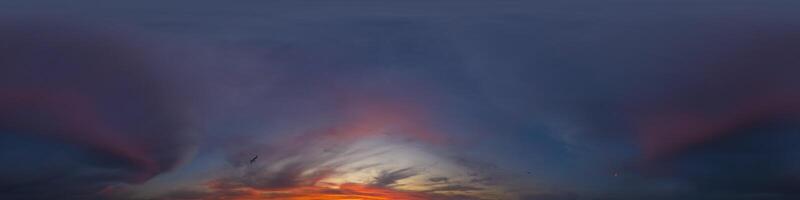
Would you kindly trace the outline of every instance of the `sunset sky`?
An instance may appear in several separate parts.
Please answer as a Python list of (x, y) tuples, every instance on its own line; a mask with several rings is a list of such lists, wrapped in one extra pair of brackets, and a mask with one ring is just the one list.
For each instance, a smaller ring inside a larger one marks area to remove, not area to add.
[(0, 5), (0, 199), (201, 200), (545, 200), (800, 199), (800, 59), (800, 2), (785, 0), (674, 0), (460, 1), (451, 0), (411, 1), (366, 0), (342, 1), (267, 1), (153, 0), (121, 1), (1, 0)]

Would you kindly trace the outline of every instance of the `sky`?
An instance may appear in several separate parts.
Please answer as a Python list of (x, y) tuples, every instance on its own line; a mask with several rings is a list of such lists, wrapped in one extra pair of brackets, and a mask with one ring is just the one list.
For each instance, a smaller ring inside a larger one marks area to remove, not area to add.
[(114, 1), (0, 0), (0, 199), (219, 200), (543, 200), (800, 199), (800, 191), (800, 56), (800, 1), (729, 0), (673, 1), (664, 0), (466, 1), (254, 1), (166, 0)]

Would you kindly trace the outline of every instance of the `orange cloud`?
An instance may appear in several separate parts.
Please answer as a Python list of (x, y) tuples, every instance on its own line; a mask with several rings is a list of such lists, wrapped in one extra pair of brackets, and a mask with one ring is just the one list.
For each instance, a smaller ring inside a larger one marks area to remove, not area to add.
[[(406, 191), (401, 191), (388, 188), (371, 186), (362, 184), (350, 183), (341, 184), (335, 187), (311, 186), (300, 186), (288, 188), (272, 188), (262, 189), (244, 186), (240, 187), (234, 187), (224, 186), (216, 182), (211, 182), (206, 185), (210, 191), (198, 199), (241, 200), (338, 200), (425, 200), (430, 199), (428, 195), (420, 192)], [(192, 198), (182, 198), (178, 197), (174, 199), (194, 199)]]

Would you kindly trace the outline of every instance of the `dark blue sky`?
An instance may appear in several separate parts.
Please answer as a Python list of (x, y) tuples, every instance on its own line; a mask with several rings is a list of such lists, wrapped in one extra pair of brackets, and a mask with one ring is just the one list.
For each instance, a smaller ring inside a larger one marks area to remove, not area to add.
[(217, 1), (0, 1), (0, 199), (260, 199), (517, 199), (521, 200), (602, 199), (800, 199), (800, 134), (800, 56), (800, 4), (792, 1), (406, 1), (242, 1), (238, 3)]

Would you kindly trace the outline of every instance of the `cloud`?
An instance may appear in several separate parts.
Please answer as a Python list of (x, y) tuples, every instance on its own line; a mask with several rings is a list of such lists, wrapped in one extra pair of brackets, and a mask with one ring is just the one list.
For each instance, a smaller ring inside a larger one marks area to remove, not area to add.
[[(481, 188), (506, 181), (492, 173), (503, 170), (534, 171), (521, 185), (536, 187), (562, 187), (577, 191), (588, 188), (614, 193), (616, 186), (656, 188), (656, 196), (696, 186), (698, 191), (787, 193), (795, 182), (796, 166), (787, 160), (797, 157), (785, 149), (737, 152), (752, 143), (775, 148), (777, 142), (794, 138), (761, 133), (793, 129), (784, 127), (765, 131), (749, 130), (771, 122), (796, 119), (798, 98), (796, 29), (791, 27), (797, 17), (791, 6), (742, 6), (741, 2), (682, 6), (662, 4), (632, 8), (611, 4), (589, 11), (574, 5), (488, 4), (484, 6), (462, 6), (442, 12), (418, 11), (418, 4), (365, 5), (381, 12), (330, 9), (326, 6), (272, 3), (268, 6), (195, 6), (180, 14), (139, 14), (135, 12), (113, 12), (117, 6), (103, 5), (108, 11), (97, 12), (76, 2), (62, 10), (106, 22), (137, 24), (151, 31), (222, 42), (225, 48), (191, 51), (179, 59), (152, 59), (137, 41), (94, 41), (82, 31), (47, 30), (23, 31), (7, 37), (13, 49), (3, 49), (4, 75), (0, 100), (2, 135), (8, 159), (33, 164), (27, 172), (15, 163), (2, 167), (15, 192), (37, 185), (98, 185), (94, 189), (63, 187), (71, 191), (96, 191), (107, 182), (139, 183), (176, 166), (185, 156), (191, 142), (180, 132), (183, 116), (171, 116), (187, 104), (193, 105), (191, 118), (208, 134), (204, 144), (211, 151), (222, 150), (232, 168), (216, 186), (239, 189), (187, 192), (176, 196), (209, 195), (247, 195), (268, 188), (300, 188), (331, 184), (316, 180), (340, 176), (357, 171), (368, 175), (348, 177), (366, 185), (377, 177), (408, 166), (374, 158), (390, 155), (434, 155), (457, 174), (427, 172), (427, 162), (416, 175), (389, 182), (419, 181), (442, 188), (461, 186)], [(368, 139), (386, 137), (403, 138), (382, 145), (407, 145), (401, 140), (411, 140), (438, 147), (409, 148), (424, 152), (370, 151), (374, 156), (352, 154), (351, 146)], [(161, 70), (175, 72), (168, 79), (201, 79), (182, 83), (180, 91), (169, 89), (156, 76)], [(69, 169), (91, 169), (89, 175), (52, 178)], [(169, 95), (188, 91), (197, 102), (185, 102)], [(40, 175), (34, 172), (50, 170), (42, 163), (57, 163), (59, 171)], [(477, 161), (459, 159), (461, 152), (477, 154)], [(305, 12), (266, 12), (262, 9), (290, 10), (299, 8)], [(198, 19), (189, 13), (220, 13)], [(130, 3), (130, 11), (148, 7), (138, 3)], [(254, 154), (261, 157), (254, 166), (247, 163)], [(327, 188), (311, 188), (321, 193), (334, 194)], [(608, 171), (621, 171), (622, 177), (612, 177)], [(42, 160), (24, 159), (29, 152)], [(50, 85), (77, 88), (70, 92)], [(744, 181), (757, 184), (719, 184)], [(742, 142), (770, 138), (770, 142)], [(305, 15), (311, 10), (322, 14), (318, 16)], [(125, 66), (113, 69), (93, 66)], [(474, 143), (453, 145), (471, 139)]]
[(537, 194), (524, 196), (520, 199), (525, 200), (573, 200), (580, 199), (580, 197), (574, 194), (570, 194), (566, 193), (562, 194), (556, 194), (546, 193), (544, 194)]
[[(249, 198), (268, 199), (302, 200), (305, 199), (364, 199), (387, 200), (395, 199), (414, 200), (430, 200), (432, 198), (425, 194), (412, 192), (400, 191), (386, 188), (363, 185), (349, 183), (340, 185), (337, 189), (333, 189), (322, 187), (304, 187), (292, 188), (285, 190), (274, 191), (268, 190), (255, 190), (244, 188), (238, 188), (232, 191), (228, 191), (224, 193), (217, 193), (216, 196), (204, 196), (200, 199), (217, 198), (221, 199), (232, 198), (238, 198), (245, 199)], [(190, 199), (193, 196), (184, 196)]]
[[(25, 159), (27, 168), (4, 165), (0, 166), (3, 192), (1, 196), (25, 193), (31, 198), (57, 194), (69, 198), (79, 194), (83, 195), (96, 193), (105, 186), (114, 183), (141, 183), (178, 165), (192, 149), (194, 139), (186, 131), (187, 124), (177, 97), (171, 94), (171, 88), (154, 71), (157, 66), (156, 57), (150, 57), (144, 48), (122, 36), (98, 30), (33, 21), (29, 23), (3, 22), (0, 37), (4, 44), (0, 49), (1, 64), (0, 79), (0, 137), (10, 140), (2, 155), (4, 160), (47, 152), (37, 159)], [(76, 169), (68, 171), (35, 171), (44, 168)], [(54, 176), (50, 178), (35, 178), (43, 176)]]
[(372, 185), (383, 187), (390, 186), (397, 184), (397, 181), (411, 177), (418, 174), (411, 168), (405, 168), (401, 169), (387, 171), (381, 171), (379, 175), (375, 177), (371, 184)]
[[(536, 23), (542, 27), (560, 27), (569, 20), (538, 20), (534, 17), (522, 15), (476, 25), (465, 34), (482, 40), (464, 44), (463, 51), (472, 52), (466, 75), (475, 81), (486, 99), (504, 120), (500, 122), (512, 127), (548, 126), (545, 131), (568, 147), (568, 152), (540, 162), (528, 162), (531, 167), (554, 165), (552, 172), (566, 167), (592, 175), (583, 176), (564, 172), (556, 174), (553, 182), (569, 180), (573, 183), (608, 192), (632, 193), (615, 185), (647, 185), (648, 181), (676, 181), (678, 186), (660, 187), (649, 192), (666, 196), (676, 188), (701, 186), (692, 194), (701, 194), (713, 190), (706, 187), (724, 182), (733, 184), (718, 189), (728, 192), (736, 192), (737, 188), (750, 188), (749, 193), (786, 193), (746, 183), (774, 183), (770, 188), (791, 188), (795, 180), (782, 180), (767, 170), (796, 175), (796, 165), (785, 161), (798, 155), (786, 155), (787, 149), (751, 151), (744, 141), (767, 137), (790, 139), (787, 127), (758, 131), (748, 130), (756, 126), (777, 122), (796, 124), (800, 116), (797, 74), (800, 60), (790, 54), (800, 53), (800, 44), (794, 34), (800, 32), (797, 28), (778, 24), (767, 18), (753, 18), (744, 24), (723, 24), (721, 19), (700, 14), (676, 15), (669, 19), (641, 18), (632, 13), (614, 14), (599, 12), (605, 22), (601, 25), (585, 20), (575, 19), (576, 30), (540, 30), (517, 24)], [(622, 173), (634, 175), (637, 180), (623, 183), (607, 174), (621, 169)], [(519, 149), (543, 152), (530, 138)], [(689, 19), (715, 25), (711, 26), (691, 25), (680, 23)], [(719, 12), (725, 18), (735, 16), (720, 10), (704, 9), (704, 11)], [(534, 136), (537, 132), (526, 129), (518, 135)], [(718, 144), (741, 140), (739, 144), (722, 147)], [(718, 159), (699, 159), (696, 154), (700, 154)], [(766, 136), (775, 132), (784, 132), (779, 136)], [(777, 140), (759, 143), (768, 146)], [(747, 139), (736, 139), (742, 135), (750, 135)], [(741, 166), (740, 171), (726, 166)], [(708, 153), (707, 148), (718, 149)], [(508, 37), (497, 37), (499, 33)], [(770, 170), (770, 166), (781, 166)]]
[(448, 182), (449, 178), (445, 177), (433, 177), (428, 179), (429, 181), (438, 183), (439, 182)]
[(429, 192), (442, 192), (461, 191), (473, 191), (482, 190), (482, 188), (474, 187), (475, 186), (456, 185), (446, 185), (448, 186), (437, 187), (433, 189), (429, 190)]
[[(315, 129), (307, 133), (274, 138), (268, 143), (242, 143), (228, 150), (228, 159), (232, 166), (215, 173), (219, 176), (200, 185), (200, 189), (190, 189), (171, 192), (157, 198), (190, 198), (194, 196), (205, 198), (213, 198), (230, 195), (229, 198), (301, 199), (323, 198), (338, 199), (356, 198), (375, 199), (448, 199), (458, 197), (465, 199), (478, 199), (486, 193), (498, 192), (496, 187), (485, 191), (477, 188), (481, 183), (472, 183), (467, 180), (485, 176), (476, 174), (465, 176), (467, 172), (484, 165), (475, 161), (469, 166), (462, 165), (467, 160), (453, 161), (436, 150), (444, 143), (429, 139), (444, 137), (403, 133), (409, 130), (423, 130), (416, 123), (413, 129), (405, 129), (401, 120), (406, 120), (395, 112), (376, 114), (367, 110), (374, 118), (352, 117), (333, 125), (338, 127)], [(427, 180), (444, 175), (454, 178), (453, 185), (429, 185)], [(257, 154), (260, 158), (253, 164), (245, 161)], [(372, 123), (378, 123), (385, 126), (371, 127)], [(352, 128), (353, 124), (370, 128)], [(426, 129), (425, 133), (437, 133)], [(380, 117), (388, 115), (387, 120)], [(371, 105), (387, 105), (379, 103)], [(383, 111), (387, 109), (375, 109)], [(390, 127), (398, 129), (386, 129)]]

